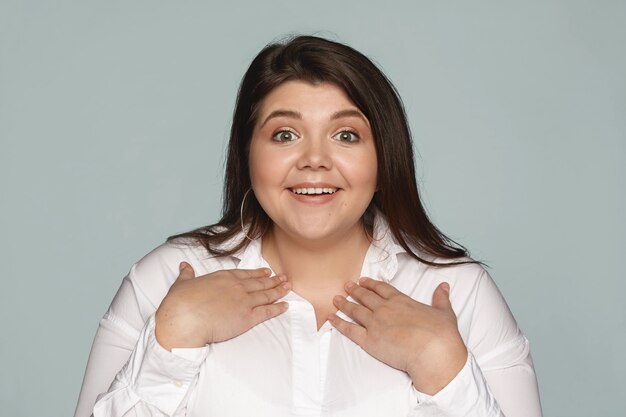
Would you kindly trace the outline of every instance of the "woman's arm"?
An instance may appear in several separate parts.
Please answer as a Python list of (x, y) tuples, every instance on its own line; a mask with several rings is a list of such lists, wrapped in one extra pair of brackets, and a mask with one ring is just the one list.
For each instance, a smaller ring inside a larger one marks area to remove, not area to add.
[[(75, 417), (99, 416), (99, 410), (105, 410), (104, 415), (170, 415), (185, 397), (186, 392), (180, 393), (182, 388), (191, 386), (200, 361), (207, 352), (187, 350), (167, 352), (156, 343), (153, 316), (160, 294), (164, 294), (175, 277), (174, 273), (163, 260), (164, 250), (159, 254), (152, 253), (131, 268), (130, 272), (124, 279), (106, 314), (100, 322), (91, 351), (76, 411)], [(149, 289), (149, 296), (139, 285), (145, 274), (151, 275), (153, 284)], [(98, 408), (94, 412), (94, 406), (99, 396)], [(150, 401), (148, 397), (156, 397), (160, 401)], [(149, 393), (158, 394), (145, 397)]]
[[(86, 417), (90, 415), (112, 417), (125, 415), (148, 416), (175, 416), (184, 415), (189, 394), (195, 385), (200, 366), (205, 360), (208, 350), (206, 345), (233, 337), (261, 322), (284, 312), (287, 306), (284, 302), (274, 303), (289, 291), (290, 285), (283, 277), (270, 277), (268, 270), (219, 270), (197, 277), (191, 265), (179, 260), (188, 258), (188, 254), (166, 244), (150, 253), (131, 269), (101, 322), (92, 349), (75, 417)], [(167, 349), (156, 339), (159, 332)]]
[[(503, 416), (510, 417), (542, 417), (537, 381), (533, 365), (528, 341), (519, 328), (505, 301), (493, 280), (484, 269), (479, 268), (477, 277), (461, 275), (456, 281), (458, 288), (453, 288), (451, 293), (452, 303), (456, 311), (464, 311), (459, 317), (460, 327), (464, 329), (463, 336), (470, 355), (468, 362), (462, 371), (442, 390), (433, 396), (418, 393), (419, 407), (420, 412), (429, 411), (424, 416), (439, 416), (443, 409), (449, 415)], [(455, 294), (455, 289), (462, 294)]]
[(504, 414), (508, 417), (541, 417), (542, 413), (541, 408), (537, 381), (532, 360), (529, 342), (522, 332), (501, 293), (493, 280), (485, 270), (481, 269), (475, 292), (475, 300), (471, 318), (470, 330), (466, 338), (467, 345), (472, 351), (493, 395), (497, 400)]
[[(481, 268), (476, 266), (463, 269), (460, 277), (449, 276), (455, 284), (451, 290), (444, 284), (438, 285), (433, 296), (432, 307), (410, 298), (384, 282), (366, 279), (357, 287), (348, 283), (347, 292), (360, 304), (352, 303), (342, 297), (336, 298), (336, 306), (357, 323), (351, 323), (334, 316), (330, 318), (335, 327), (373, 356), (395, 368), (405, 370), (414, 382), (418, 404), (414, 412), (421, 416), (438, 416), (541, 417), (541, 412), (535, 376), (527, 340), (519, 329), (503, 298), (488, 274)], [(457, 346), (461, 336), (467, 350), (462, 364), (458, 364)], [(463, 312), (458, 319), (463, 335), (459, 334), (455, 319), (451, 321), (449, 315), (455, 316), (454, 310)]]
[(541, 417), (542, 413), (537, 382), (530, 351), (526, 355), (513, 366), (499, 369), (483, 370), (487, 382), (495, 398), (497, 398), (504, 413), (507, 417), (525, 416), (534, 417)]
[(174, 349), (170, 352), (159, 345), (156, 340), (154, 328), (155, 324), (154, 316), (150, 316), (127, 362), (117, 374), (113, 382), (106, 393), (99, 395), (93, 410), (93, 417), (138, 416), (184, 416), (189, 394), (195, 386), (200, 367), (208, 352), (208, 347), (193, 349)]

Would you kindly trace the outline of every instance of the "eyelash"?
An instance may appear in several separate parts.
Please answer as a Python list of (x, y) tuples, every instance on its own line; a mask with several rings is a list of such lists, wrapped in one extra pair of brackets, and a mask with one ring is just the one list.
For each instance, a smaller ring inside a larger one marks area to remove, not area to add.
[(288, 133), (296, 137), (298, 136), (296, 133), (290, 130), (286, 129), (282, 129), (273, 134), (272, 139), (273, 140), (277, 142), (283, 143), (288, 142), (295, 140), (296, 139), (287, 140), (283, 140), (279, 139), (279, 136), (285, 133)]
[(356, 131), (349, 129), (344, 129), (336, 134), (335, 136), (345, 134), (343, 133), (348, 133), (354, 136), (354, 140), (350, 140), (346, 141), (339, 139), (340, 142), (353, 143), (358, 141), (359, 139), (360, 141), (360, 137)]
[[(359, 141), (360, 137), (356, 131), (349, 129), (344, 129), (337, 133), (333, 137), (347, 133), (353, 135), (354, 139), (352, 140), (344, 140), (338, 139), (338, 141), (348, 143), (353, 143)], [(286, 129), (281, 130), (276, 132), (272, 137), (274, 141), (282, 143), (289, 142), (295, 140), (295, 138), (290, 140), (280, 140), (279, 136), (288, 133), (296, 137), (299, 136), (294, 132), (290, 130)]]

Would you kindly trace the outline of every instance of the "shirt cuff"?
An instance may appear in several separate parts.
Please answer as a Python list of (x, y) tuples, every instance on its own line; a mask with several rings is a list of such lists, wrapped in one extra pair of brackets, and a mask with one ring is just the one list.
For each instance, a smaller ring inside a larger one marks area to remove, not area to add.
[(155, 317), (151, 314), (139, 338), (135, 349), (123, 371), (132, 390), (138, 397), (155, 406), (167, 415), (173, 414), (183, 400), (205, 360), (209, 350), (208, 346), (201, 348), (194, 348), (174, 349), (170, 352), (157, 343), (155, 332)]
[(468, 350), (468, 357), (464, 366), (454, 379), (440, 391), (432, 396), (415, 390), (418, 404), (415, 409), (416, 415), (427, 417), (443, 416), (452, 417), (470, 416), (503, 417), (499, 407), (488, 387), (483, 375), (472, 354)]

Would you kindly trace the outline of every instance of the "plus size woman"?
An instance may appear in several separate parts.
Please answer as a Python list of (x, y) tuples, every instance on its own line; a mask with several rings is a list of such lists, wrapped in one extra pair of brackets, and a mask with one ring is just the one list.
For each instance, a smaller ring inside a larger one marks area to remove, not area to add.
[(215, 224), (173, 237), (133, 265), (99, 325), (75, 416), (351, 416), (368, 417), (447, 416), (541, 417), (537, 385), (528, 343), (489, 274), (462, 247), (449, 239), (430, 222), (420, 200), (415, 178), (412, 143), (402, 103), (392, 84), (368, 58), (346, 45), (316, 37), (302, 36), (265, 47), (254, 59), (242, 80), (234, 113), (227, 157), (222, 218)]

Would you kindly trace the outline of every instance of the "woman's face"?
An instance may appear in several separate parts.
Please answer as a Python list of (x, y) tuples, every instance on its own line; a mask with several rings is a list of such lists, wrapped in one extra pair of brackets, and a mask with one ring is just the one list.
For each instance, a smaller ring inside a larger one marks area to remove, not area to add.
[(288, 81), (276, 88), (262, 101), (256, 125), (251, 140), (249, 159), (252, 188), (257, 199), (276, 227), (297, 239), (315, 240), (337, 238), (361, 229), (361, 217), (370, 203), (377, 186), (377, 159), (373, 135), (367, 119), (339, 86), (327, 83), (313, 84), (301, 81)]

